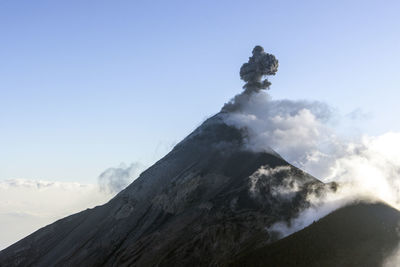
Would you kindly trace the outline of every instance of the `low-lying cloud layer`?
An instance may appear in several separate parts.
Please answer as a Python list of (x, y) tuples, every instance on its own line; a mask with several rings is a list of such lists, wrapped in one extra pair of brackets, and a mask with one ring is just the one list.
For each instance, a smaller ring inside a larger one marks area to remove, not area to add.
[(104, 204), (135, 179), (144, 168), (142, 164), (136, 162), (129, 165), (122, 164), (118, 167), (110, 168), (104, 171), (98, 178), (98, 184), (84, 184), (80, 183), (19, 179), (12, 179), (0, 181), (0, 220), (1, 224), (0, 233), (0, 250), (15, 242), (42, 227), (64, 217), (95, 206)]
[(36, 230), (61, 218), (88, 208), (105, 203), (113, 196), (100, 191), (98, 185), (37, 180), (15, 179), (10, 180), (0, 181), (0, 219), (1, 223), (0, 234), (0, 249), (2, 249)]

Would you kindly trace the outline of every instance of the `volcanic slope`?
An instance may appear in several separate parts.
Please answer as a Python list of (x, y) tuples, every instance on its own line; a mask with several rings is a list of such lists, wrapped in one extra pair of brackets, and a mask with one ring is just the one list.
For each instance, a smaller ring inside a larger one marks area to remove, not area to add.
[(259, 247), (267, 243), (270, 237), (266, 228), (276, 222), (293, 218), (301, 210), (307, 206), (306, 195), (312, 191), (316, 193), (327, 186), (306, 173), (289, 164), (273, 151), (258, 153), (250, 152), (243, 149), (243, 143), (246, 137), (246, 130), (239, 130), (224, 123), (224, 113), (220, 113), (207, 120), (191, 134), (181, 142), (167, 155), (141, 174), (133, 183), (104, 205), (83, 211), (60, 220), (37, 231), (0, 252), (0, 266), (7, 266), (182, 266), (200, 266), (219, 265), (250, 248)]

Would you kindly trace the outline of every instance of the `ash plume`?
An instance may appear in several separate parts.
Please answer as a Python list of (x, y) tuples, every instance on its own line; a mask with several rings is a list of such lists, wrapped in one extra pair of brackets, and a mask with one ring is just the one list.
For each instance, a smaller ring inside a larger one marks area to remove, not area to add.
[(222, 109), (222, 112), (231, 112), (239, 110), (241, 106), (246, 104), (254, 93), (258, 93), (263, 89), (269, 89), (271, 82), (269, 82), (267, 78), (263, 79), (264, 76), (275, 75), (278, 69), (278, 61), (274, 55), (264, 52), (263, 47), (259, 46), (255, 46), (252, 52), (252, 56), (249, 58), (248, 62), (243, 64), (240, 69), (240, 78), (247, 83), (243, 87), (245, 90), (240, 94), (236, 95), (233, 99), (226, 103)]
[(243, 87), (246, 93), (257, 92), (262, 89), (268, 89), (271, 84), (267, 79), (262, 80), (263, 77), (267, 75), (275, 75), (278, 69), (278, 61), (274, 55), (264, 52), (263, 47), (259, 46), (255, 46), (252, 52), (253, 55), (249, 58), (248, 62), (243, 64), (240, 70), (240, 76), (246, 83)]

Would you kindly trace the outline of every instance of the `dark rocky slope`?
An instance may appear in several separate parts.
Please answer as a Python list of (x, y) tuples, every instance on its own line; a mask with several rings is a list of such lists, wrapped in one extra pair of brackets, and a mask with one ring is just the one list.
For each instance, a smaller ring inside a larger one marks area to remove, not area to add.
[(302, 230), (271, 244), (255, 250), (248, 251), (233, 261), (229, 266), (269, 266), (328, 267), (353, 267), (357, 266), (370, 267), (377, 267), (382, 266), (383, 261), (397, 248), (400, 241), (398, 231), (400, 216), (400, 211), (381, 203), (376, 204), (358, 203), (339, 209)]
[(317, 191), (326, 186), (316, 179), (289, 164), (273, 151), (266, 153), (254, 153), (243, 150), (244, 132), (226, 125), (221, 118), (221, 113), (208, 120), (174, 148), (170, 153), (147, 170), (134, 182), (105, 205), (83, 211), (60, 220), (39, 230), (11, 246), (0, 252), (0, 266), (177, 266), (200, 266), (219, 265), (244, 252), (246, 248), (254, 248), (264, 245), (270, 239), (266, 228), (275, 222), (288, 219), (296, 215), (300, 209), (306, 206), (305, 196), (309, 190)]

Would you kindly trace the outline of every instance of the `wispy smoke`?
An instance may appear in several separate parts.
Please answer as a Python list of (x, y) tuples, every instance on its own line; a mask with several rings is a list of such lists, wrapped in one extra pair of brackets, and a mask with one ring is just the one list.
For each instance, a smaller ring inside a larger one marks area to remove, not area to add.
[(363, 189), (359, 189), (351, 182), (342, 183), (333, 190), (329, 187), (319, 191), (317, 195), (313, 190), (305, 197), (308, 204), (308, 207), (300, 212), (296, 218), (292, 218), (291, 221), (284, 221), (273, 224), (272, 226), (268, 228), (269, 231), (277, 233), (280, 238), (285, 237), (304, 228), (314, 222), (327, 215), (335, 210), (348, 204), (360, 201), (367, 202), (373, 202), (380, 201), (370, 192)]
[(101, 174), (98, 179), (98, 182), (101, 190), (110, 194), (114, 194), (117, 193), (123, 189), (139, 176), (142, 170), (143, 172), (144, 167), (141, 163), (135, 162), (127, 166), (123, 164), (116, 168), (109, 168), (102, 173)]

